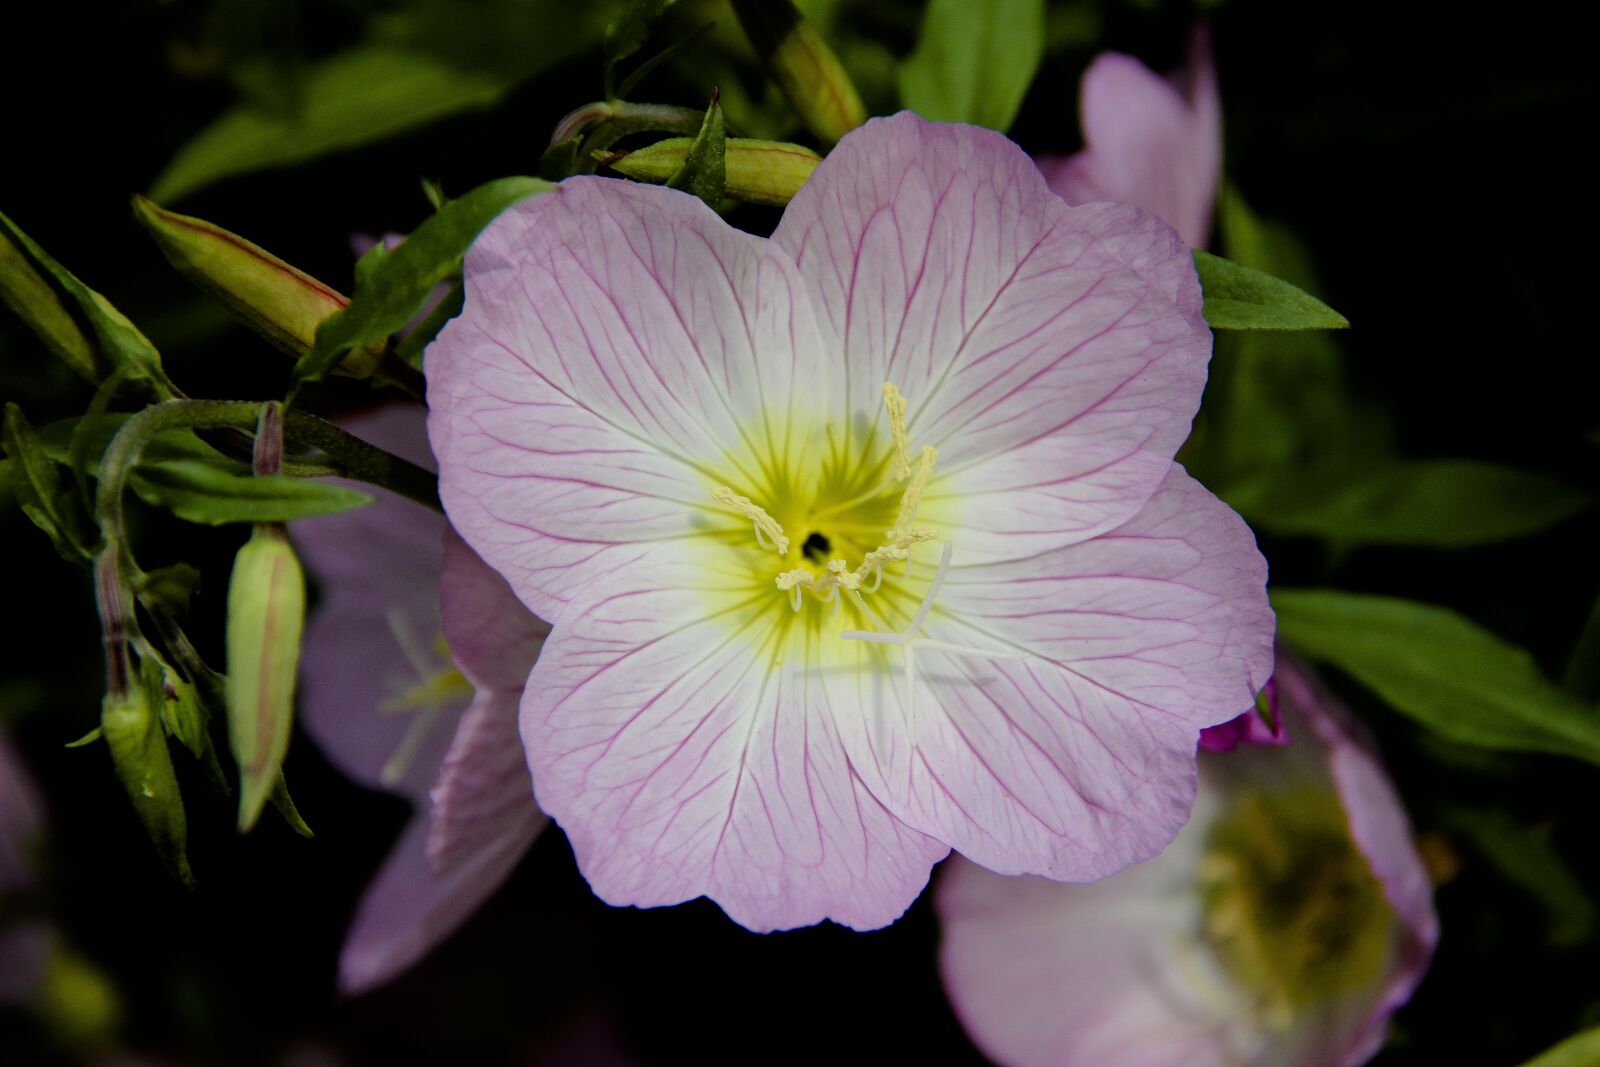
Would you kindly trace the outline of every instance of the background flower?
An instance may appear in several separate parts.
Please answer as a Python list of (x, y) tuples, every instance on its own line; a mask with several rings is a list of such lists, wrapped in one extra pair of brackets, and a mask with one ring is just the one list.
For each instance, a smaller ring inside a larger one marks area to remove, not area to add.
[[(416, 814), (358, 905), (340, 960), (340, 987), (347, 993), (363, 992), (403, 971), (457, 928), (502, 883), (546, 821), (536, 807), (516, 736), (515, 711), (523, 683), (547, 631), (448, 528), (441, 515), (382, 491), (371, 507), (296, 523), (293, 530), (324, 597), (308, 622), (304, 658), (303, 720), (309, 732), (346, 773), (371, 787), (398, 790), (415, 804)], [(430, 468), (420, 408), (390, 406), (344, 420), (347, 430)], [(446, 587), (441, 620), (441, 576)]]
[(947, 865), (936, 898), (945, 929), (940, 963), (948, 992), (972, 1038), (997, 1062), (1009, 1065), (1221, 1065), (1245, 1062), (1298, 1067), (1362, 1063), (1379, 1048), (1392, 1012), (1407, 1001), (1426, 968), (1438, 935), (1429, 884), (1395, 791), (1345, 713), (1298, 662), (1280, 652), (1277, 673), (1281, 711), (1296, 740), (1290, 746), (1201, 754), (1201, 790), (1192, 820), (1163, 854), (1096, 885), (1071, 887), (1034, 878), (1002, 878), (958, 859)]
[(1038, 162), (1052, 190), (1072, 204), (1106, 200), (1138, 205), (1156, 213), (1174, 227), (1192, 247), (1206, 247), (1221, 169), (1222, 140), (1221, 109), (1208, 32), (1199, 28), (1191, 35), (1187, 65), (1168, 79), (1161, 78), (1132, 56), (1114, 52), (1101, 53), (1083, 74), (1078, 104), (1085, 147), (1069, 158), (1043, 157)]

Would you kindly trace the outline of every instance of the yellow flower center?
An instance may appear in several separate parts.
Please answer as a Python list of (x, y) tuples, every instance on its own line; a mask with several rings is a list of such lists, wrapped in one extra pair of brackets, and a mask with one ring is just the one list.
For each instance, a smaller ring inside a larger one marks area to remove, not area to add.
[(713, 485), (710, 498), (753, 532), (754, 546), (748, 537), (726, 537), (747, 579), (735, 582), (747, 604), (765, 614), (776, 594), (787, 605), (768, 642), (775, 663), (800, 643), (809, 663), (841, 656), (846, 642), (880, 646), (897, 645), (904, 651), (906, 707), (911, 706), (916, 684), (914, 653), (917, 648), (991, 659), (1023, 659), (1022, 652), (982, 649), (926, 638), (920, 632), (933, 610), (952, 558), (953, 543), (943, 540), (938, 566), (924, 588), (913, 584), (914, 552), (921, 546), (940, 539), (936, 527), (916, 521), (934, 475), (938, 451), (925, 446), (912, 458), (906, 416), (907, 400), (892, 383), (882, 386), (889, 431), (887, 443), (875, 428), (867, 429), (859, 446), (852, 447), (850, 434), (831, 434), (811, 478), (793, 473), (781, 456), (760, 465), (766, 484), (757, 486)]
[(1251, 996), (1263, 1022), (1273, 1031), (1287, 1030), (1300, 1010), (1376, 979), (1385, 964), (1394, 918), (1379, 883), (1349, 836), (1345, 815), (1335, 796), (1325, 789), (1307, 788), (1284, 794), (1247, 793), (1234, 802), (1229, 813), (1212, 825), (1198, 876), (1203, 903), (1203, 933), (1221, 963)]

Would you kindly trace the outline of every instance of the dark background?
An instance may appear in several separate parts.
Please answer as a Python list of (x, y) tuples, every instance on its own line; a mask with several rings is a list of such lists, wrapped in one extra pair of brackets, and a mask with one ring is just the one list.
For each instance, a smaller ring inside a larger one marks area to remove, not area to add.
[[(343, 927), (362, 887), (408, 814), (403, 802), (349, 784), (299, 735), (286, 768), (316, 839), (304, 842), (271, 817), (247, 839), (232, 832), (232, 811), (180, 757), (199, 890), (187, 892), (167, 876), (132, 815), (103, 748), (63, 749), (97, 722), (100, 688), (97, 629), (86, 575), (61, 560), (14, 507), (0, 511), (0, 551), (8, 562), (1, 712), (44, 786), (50, 829), (39, 909), (116, 985), (123, 1000), (125, 1045), (179, 1063), (347, 1062), (351, 1064), (597, 1062), (605, 1047), (641, 1062), (979, 1062), (945, 1003), (933, 964), (938, 932), (926, 895), (896, 926), (864, 936), (830, 926), (766, 937), (746, 933), (706, 902), (650, 911), (608, 908), (591, 897), (558, 830), (547, 832), (512, 879), (455, 939), (394, 985), (356, 1001), (336, 1001), (332, 980)], [(1391, 5), (1230, 0), (1210, 10), (1226, 117), (1228, 174), (1261, 214), (1290, 224), (1313, 252), (1327, 300), (1356, 324), (1342, 344), (1355, 394), (1389, 413), (1405, 455), (1486, 458), (1559, 474), (1594, 491), (1600, 410), (1594, 336), (1593, 173), (1576, 162), (1595, 131), (1591, 40), (1562, 4)], [(28, 28), (6, 12), (0, 209), (143, 327), (191, 395), (259, 396), (282, 391), (287, 362), (187, 287), (130, 219), (126, 195), (147, 187), (176, 148), (235, 98), (222, 59), (195, 61), (227, 5), (141, 2), (34, 6)], [(1593, 941), (1552, 946), (1540, 906), (1452, 839), (1441, 814), (1455, 799), (1500, 805), (1550, 836), (1593, 893), (1600, 876), (1594, 841), (1595, 768), (1555, 758), (1471, 756), (1430, 739), (1342, 679), (1333, 680), (1378, 735), (1419, 830), (1447, 843), (1462, 865), (1437, 896), (1444, 936), (1432, 970), (1376, 1064), (1515, 1064), (1600, 1016), (1600, 956)], [(499, 107), (305, 165), (223, 181), (175, 205), (237, 231), (341, 289), (350, 285), (349, 233), (408, 230), (429, 212), (416, 178), (437, 177), (452, 192), (504, 174), (533, 172), (548, 132), (567, 109), (600, 95), (599, 56), (592, 50), (521, 87)], [(1593, 511), (1529, 539), (1453, 552), (1368, 548), (1339, 554), (1308, 540), (1262, 538), (1277, 583), (1379, 592), (1449, 605), (1528, 649), (1557, 676), (1600, 584)], [(82, 412), (86, 388), (42, 356), (18, 321), (0, 313), (0, 397), (21, 403), (36, 425)], [(1095, 48), (1069, 44), (1049, 54), (1011, 135), (1036, 154), (1076, 148), (1076, 81)], [(244, 533), (200, 531), (145, 513), (143, 558), (195, 561), (207, 575), (192, 631), (218, 640), (228, 561)], [(1111, 4), (1094, 5), (1102, 46), (1134, 52), (1159, 71), (1177, 66), (1193, 10), (1183, 4)], [(299, 4), (297, 47), (315, 57), (361, 32), (362, 3)], [(35, 1022), (0, 1009), (0, 1063), (75, 1063)], [(912, 45), (917, 5), (851, 4), (849, 15), (899, 53)], [(642, 96), (696, 107), (710, 88), (665, 68)], [(329, 412), (367, 399), (351, 385), (314, 398)]]

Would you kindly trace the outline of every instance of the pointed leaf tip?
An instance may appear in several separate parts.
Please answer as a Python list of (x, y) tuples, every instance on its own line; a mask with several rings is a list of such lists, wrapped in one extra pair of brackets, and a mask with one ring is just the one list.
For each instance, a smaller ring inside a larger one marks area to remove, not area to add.
[(1204, 316), (1213, 329), (1249, 330), (1303, 330), (1346, 329), (1350, 324), (1345, 317), (1295, 286), (1272, 275), (1196, 249), (1193, 254), (1204, 294)]

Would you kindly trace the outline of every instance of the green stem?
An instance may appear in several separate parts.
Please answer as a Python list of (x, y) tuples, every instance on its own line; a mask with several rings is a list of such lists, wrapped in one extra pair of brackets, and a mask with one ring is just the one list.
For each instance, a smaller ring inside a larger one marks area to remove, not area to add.
[(426, 469), (375, 446), (319, 417), (296, 411), (285, 413), (285, 436), (291, 443), (319, 448), (339, 467), (343, 476), (385, 488), (437, 511), (442, 511), (436, 475)]
[[(126, 421), (112, 440), (103, 457), (96, 504), (103, 538), (109, 543), (118, 542), (123, 525), (123, 499), (126, 482), (146, 444), (160, 434), (173, 429), (228, 429), (254, 432), (262, 405), (253, 401), (177, 400), (146, 408)], [(287, 412), (284, 417), (284, 436), (294, 444), (320, 449), (333, 463), (337, 474), (388, 489), (437, 510), (441, 508), (437, 493), (437, 479), (427, 470), (376, 447), (318, 417), (300, 412)]]

